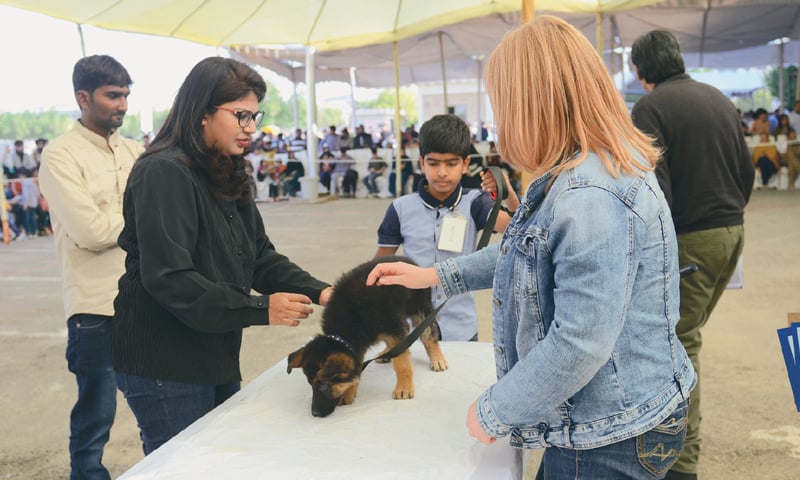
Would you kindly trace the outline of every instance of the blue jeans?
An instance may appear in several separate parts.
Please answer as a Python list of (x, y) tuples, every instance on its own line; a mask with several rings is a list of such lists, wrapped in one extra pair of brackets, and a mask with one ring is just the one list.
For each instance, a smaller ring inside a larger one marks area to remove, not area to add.
[(574, 450), (555, 447), (546, 448), (535, 480), (565, 479), (578, 480), (644, 480), (661, 479), (677, 460), (683, 444), (688, 417), (688, 402), (684, 400), (668, 418), (655, 428), (638, 436), (613, 444), (588, 450)]
[(374, 194), (379, 193), (379, 189), (377, 185), (376, 179), (383, 175), (380, 173), (370, 172), (363, 180), (364, 185), (368, 188), (369, 193)]
[(38, 232), (38, 226), (36, 212), (35, 208), (28, 208), (24, 210), (24, 226), (26, 233), (30, 236), (37, 236)]
[(66, 355), (69, 371), (75, 374), (78, 387), (78, 398), (71, 412), (69, 449), (71, 462), (71, 479), (110, 479), (109, 473), (102, 463), (103, 449), (109, 438), (109, 433), (115, 418), (116, 410), (116, 387), (111, 363), (110, 340), (111, 317), (91, 314), (76, 314), (68, 319), (68, 341)]
[[(396, 172), (391, 172), (389, 176), (389, 192), (394, 196), (396, 196)], [(406, 191), (406, 184), (408, 179), (411, 174), (405, 172), (401, 172), (401, 191), (400, 196), (405, 195)]]
[(116, 377), (117, 386), (124, 395), (137, 420), (143, 445), (145, 455), (149, 454), (217, 406), (221, 404), (240, 389), (240, 382), (218, 385), (181, 383), (141, 377), (117, 372)]

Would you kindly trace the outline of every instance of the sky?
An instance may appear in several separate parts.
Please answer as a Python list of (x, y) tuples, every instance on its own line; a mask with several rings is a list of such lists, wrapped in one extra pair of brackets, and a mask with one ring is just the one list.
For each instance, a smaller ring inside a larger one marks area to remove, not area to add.
[[(50, 109), (71, 111), (77, 109), (72, 90), (71, 77), (74, 64), (82, 56), (80, 37), (76, 24), (0, 4), (0, 108), (0, 112), (45, 111)], [(109, 54), (125, 66), (134, 81), (129, 99), (129, 113), (167, 109), (185, 77), (194, 65), (205, 57), (219, 55), (227, 56), (225, 50), (176, 39), (112, 31), (84, 25), (83, 32), (86, 54)], [(349, 87), (345, 84), (328, 82), (317, 85), (318, 103), (324, 103), (327, 99), (349, 97)], [(265, 79), (276, 86), (283, 98), (290, 98), (292, 91), (291, 82), (265, 69), (259, 69)], [(360, 100), (376, 95), (366, 89), (357, 89), (356, 99)], [(298, 96), (305, 91), (301, 86), (298, 90)]]

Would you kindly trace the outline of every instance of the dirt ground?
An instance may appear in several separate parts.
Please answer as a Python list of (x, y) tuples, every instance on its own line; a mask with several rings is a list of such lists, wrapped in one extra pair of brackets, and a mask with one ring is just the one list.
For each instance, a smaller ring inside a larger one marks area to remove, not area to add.
[[(746, 213), (745, 288), (726, 292), (704, 331), (703, 366), (703, 443), (699, 477), (705, 480), (756, 479), (800, 479), (800, 415), (795, 409), (775, 330), (785, 325), (787, 312), (800, 312), (800, 193), (756, 191)], [(66, 331), (61, 302), (59, 277), (52, 238), (46, 237), (0, 245), (0, 413), (0, 479), (66, 479), (69, 475), (67, 446), (69, 413), (76, 394), (75, 378), (67, 372), (65, 359)], [(389, 201), (357, 199), (312, 203), (297, 201), (260, 205), (268, 231), (279, 250), (323, 280), (334, 281), (339, 274), (375, 254), (376, 228)], [(299, 328), (275, 327), (247, 329), (242, 352), (244, 384), (252, 380), (318, 331), (319, 310)], [(115, 478), (143, 458), (135, 420), (120, 395), (116, 420), (104, 460)], [(481, 319), (481, 341), (491, 339), (488, 292), (477, 295)], [(532, 467), (540, 456), (533, 455)]]

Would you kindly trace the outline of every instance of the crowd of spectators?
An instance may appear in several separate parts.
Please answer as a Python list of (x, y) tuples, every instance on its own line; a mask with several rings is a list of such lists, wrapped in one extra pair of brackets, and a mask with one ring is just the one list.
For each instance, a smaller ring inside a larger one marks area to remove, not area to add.
[(756, 187), (760, 189), (777, 188), (769, 182), (784, 166), (788, 172), (788, 187), (790, 191), (795, 190), (795, 185), (800, 169), (800, 142), (797, 135), (797, 131), (800, 127), (800, 99), (798, 99), (792, 111), (787, 112), (780, 108), (771, 113), (762, 108), (744, 114), (740, 112), (742, 129), (751, 146), (753, 162), (759, 172), (760, 184)]
[(5, 202), (10, 233), (12, 240), (20, 240), (31, 239), (52, 234), (48, 204), (39, 191), (38, 176), (42, 153), (49, 140), (41, 138), (35, 141), (35, 148), (30, 152), (26, 150), (24, 141), (20, 140), (15, 141), (1, 152), (2, 168)]
[[(322, 194), (338, 195), (345, 198), (354, 198), (359, 184), (365, 185), (367, 197), (396, 196), (396, 172), (393, 160), (380, 155), (378, 149), (394, 148), (395, 136), (387, 129), (369, 131), (362, 125), (358, 125), (351, 136), (349, 129), (330, 126), (321, 138), (316, 139), (319, 153), (319, 180)], [(0, 151), (4, 180), (4, 189), (11, 239), (24, 240), (52, 234), (48, 206), (38, 187), (38, 174), (42, 151), (49, 140), (41, 138), (28, 148), (23, 140), (17, 140)], [(277, 202), (297, 197), (301, 189), (300, 179), (305, 175), (305, 163), (296, 154), (307, 149), (307, 133), (299, 128), (292, 133), (275, 133), (265, 128), (253, 142), (248, 158), (257, 201)], [(418, 165), (406, 153), (407, 147), (416, 148), (419, 135), (413, 124), (403, 131), (401, 142), (401, 196), (416, 191), (421, 176)], [(479, 181), (478, 173), (488, 165), (502, 165), (506, 170), (518, 191), (520, 178), (510, 166), (501, 160), (494, 145), (490, 142), (490, 152), (485, 156), (472, 149), (473, 158), (468, 173), (464, 175), (463, 184), (468, 187)], [(371, 151), (366, 171), (359, 175), (350, 152), (365, 148)], [(385, 188), (379, 188), (379, 182), (386, 182)]]

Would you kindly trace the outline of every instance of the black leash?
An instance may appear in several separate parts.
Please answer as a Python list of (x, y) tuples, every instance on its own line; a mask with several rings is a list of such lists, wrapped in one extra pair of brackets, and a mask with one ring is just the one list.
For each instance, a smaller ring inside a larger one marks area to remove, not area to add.
[[(492, 173), (496, 183), (497, 191), (495, 197), (495, 203), (484, 227), (483, 232), (476, 248), (476, 251), (481, 249), (488, 245), (502, 202), (507, 196), (505, 178), (500, 167), (491, 166), (486, 168)], [(447, 302), (447, 299), (437, 307), (430, 313), (426, 317), (421, 323), (414, 328), (404, 340), (391, 349), (376, 357), (365, 361), (362, 365), (362, 371), (373, 361), (389, 360), (399, 355), (408, 349), (421, 335), (423, 331), (431, 325), (440, 311)]]

